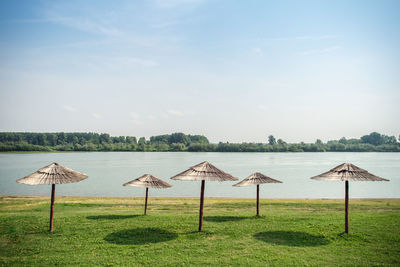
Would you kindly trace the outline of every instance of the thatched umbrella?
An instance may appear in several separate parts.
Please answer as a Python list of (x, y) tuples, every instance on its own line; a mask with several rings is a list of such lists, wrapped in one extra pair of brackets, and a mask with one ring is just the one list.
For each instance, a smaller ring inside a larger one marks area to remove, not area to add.
[(348, 233), (348, 226), (349, 222), (348, 217), (348, 212), (349, 192), (348, 194), (349, 186), (349, 181), (389, 181), (389, 180), (374, 175), (365, 170), (358, 167), (352, 164), (348, 163), (344, 163), (337, 166), (329, 171), (313, 177), (311, 179), (319, 180), (334, 181), (345, 181), (345, 233)]
[(172, 177), (171, 179), (176, 180), (188, 180), (201, 181), (200, 207), (199, 216), (199, 227), (198, 231), (200, 232), (202, 231), (203, 217), (204, 192), (205, 186), (205, 181), (235, 181), (239, 179), (231, 175), (222, 171), (206, 161), (201, 163), (191, 167), (187, 170), (180, 173)]
[(55, 186), (57, 184), (63, 184), (77, 182), (86, 179), (88, 175), (73, 170), (63, 166), (57, 163), (52, 163), (25, 177), (17, 180), (18, 183), (31, 185), (48, 184), (52, 185), (51, 201), (50, 218), (50, 224), (49, 231), (51, 232), (53, 229), (53, 218), (54, 208)]
[(148, 192), (148, 187), (155, 188), (166, 188), (171, 187), (173, 186), (165, 182), (158, 178), (157, 178), (150, 174), (144, 174), (144, 175), (136, 179), (126, 183), (122, 185), (124, 186), (128, 186), (145, 187), (146, 189), (145, 207), (144, 211), (144, 215), (148, 214), (147, 213)]
[(257, 197), (256, 203), (257, 207), (257, 216), (259, 216), (259, 186), (260, 184), (269, 183), (282, 183), (282, 182), (269, 177), (261, 173), (257, 172), (252, 174), (240, 182), (236, 184), (232, 185), (238, 187), (252, 185), (257, 185), (256, 195)]

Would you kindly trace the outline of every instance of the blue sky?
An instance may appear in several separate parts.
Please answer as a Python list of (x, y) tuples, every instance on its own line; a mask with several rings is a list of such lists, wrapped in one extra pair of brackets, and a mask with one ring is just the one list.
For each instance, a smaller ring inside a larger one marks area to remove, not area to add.
[(247, 142), (265, 142), (270, 133), (289, 142), (314, 142), (318, 137), (323, 140), (356, 137), (375, 131), (396, 136), (400, 134), (398, 119), (400, 112), (400, 1), (232, 1), (214, 0), (114, 1), (12, 1), (2, 0), (0, 4), (0, 131), (28, 131), (105, 132), (115, 135), (148, 136), (176, 132), (206, 135), (212, 141)]

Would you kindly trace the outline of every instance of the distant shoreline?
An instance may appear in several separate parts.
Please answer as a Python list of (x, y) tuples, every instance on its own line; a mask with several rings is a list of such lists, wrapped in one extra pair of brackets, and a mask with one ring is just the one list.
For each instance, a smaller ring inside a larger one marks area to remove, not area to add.
[(297, 152), (289, 151), (270, 151), (264, 152), (256, 151), (252, 152), (246, 151), (192, 151), (0, 151), (0, 154), (36, 154), (40, 153), (44, 154), (59, 153), (100, 153), (111, 153), (115, 152), (132, 153), (252, 153), (250, 154), (257, 153), (266, 153), (264, 154), (272, 153), (270, 154), (277, 153), (334, 153), (400, 153), (400, 151), (295, 151)]
[(400, 143), (395, 136), (390, 136), (375, 132), (356, 138), (347, 139), (344, 137), (338, 140), (330, 140), (325, 143), (318, 139), (312, 143), (298, 142), (300, 143), (289, 143), (279, 138), (270, 135), (260, 142), (245, 142), (237, 143), (225, 142), (211, 143), (206, 136), (180, 133), (176, 133), (153, 136), (146, 140), (145, 137), (136, 138), (135, 136), (111, 136), (105, 133), (63, 133), (65, 132), (51, 133), (21, 132), (0, 132), (0, 151), (7, 152), (68, 152), (72, 151), (87, 152), (199, 152), (318, 152), (400, 152)]

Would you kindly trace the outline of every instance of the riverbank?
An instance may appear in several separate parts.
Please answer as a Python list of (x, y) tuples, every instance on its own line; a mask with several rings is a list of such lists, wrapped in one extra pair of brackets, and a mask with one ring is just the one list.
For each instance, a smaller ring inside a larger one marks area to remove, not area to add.
[[(71, 198), (83, 200), (88, 199), (97, 199), (101, 200), (112, 199), (116, 200), (118, 199), (122, 200), (127, 199), (143, 199), (142, 197), (126, 196), (122, 197), (106, 196), (99, 196), (95, 197), (89, 196), (75, 196), (57, 195), (56, 198)], [(315, 200), (340, 201), (344, 201), (344, 198), (259, 198), (268, 201), (311, 201)], [(50, 194), (36, 195), (4, 195), (0, 194), (0, 198), (39, 198), (48, 199)], [(355, 200), (374, 201), (400, 201), (400, 198), (350, 198), (351, 201)], [(239, 197), (235, 198), (229, 197), (208, 197), (205, 199), (228, 200), (234, 200), (255, 201), (255, 198), (244, 198)], [(155, 200), (170, 199), (175, 199), (179, 200), (186, 199), (196, 200), (199, 197), (172, 197), (165, 196), (161, 197), (151, 197)]]
[(174, 265), (249, 265), (253, 266), (278, 265), (321, 265), (325, 266), (356, 265), (400, 265), (400, 259), (400, 203), (400, 199), (360, 200), (350, 200), (350, 235), (343, 235), (344, 212), (343, 200), (323, 200), (261, 199), (261, 218), (255, 217), (254, 199), (233, 199), (207, 198), (205, 202), (204, 233), (196, 233), (198, 220), (198, 198), (149, 198), (148, 216), (143, 216), (143, 198), (56, 197), (54, 227), (54, 233), (47, 233), (49, 210), (49, 197), (17, 196), (1, 196), (0, 201), (0, 265)]

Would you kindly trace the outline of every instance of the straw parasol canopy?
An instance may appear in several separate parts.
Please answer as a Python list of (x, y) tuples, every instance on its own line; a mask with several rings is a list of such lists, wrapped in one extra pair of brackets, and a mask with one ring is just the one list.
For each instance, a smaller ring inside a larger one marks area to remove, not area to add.
[(163, 181), (160, 179), (150, 174), (144, 174), (144, 175), (136, 179), (126, 183), (122, 185), (124, 186), (128, 186), (145, 187), (146, 189), (145, 206), (144, 215), (148, 214), (147, 213), (148, 192), (148, 188), (156, 188), (158, 189), (172, 187), (172, 185)]
[(131, 186), (156, 188), (160, 189), (161, 188), (165, 188), (172, 187), (172, 185), (167, 183), (156, 177), (150, 174), (144, 174), (144, 175), (136, 179), (131, 181), (124, 184), (122, 185), (125, 186)]
[(227, 181), (235, 181), (239, 179), (219, 169), (210, 163), (206, 161), (201, 163), (191, 167), (187, 170), (180, 173), (176, 175), (171, 178), (173, 180), (181, 180), (204, 181), (220, 181), (218, 182)]
[(54, 200), (55, 192), (55, 184), (62, 184), (78, 182), (87, 178), (88, 175), (73, 170), (57, 163), (53, 163), (48, 165), (29, 175), (17, 180), (17, 183), (32, 185), (48, 184), (52, 185), (51, 201), (50, 216), (50, 224), (49, 231), (51, 232), (53, 229)]
[(344, 163), (337, 166), (329, 171), (313, 177), (311, 179), (317, 180), (334, 181), (389, 181), (389, 180), (382, 178), (368, 172), (368, 171), (358, 167), (350, 163)]
[(260, 184), (269, 183), (282, 183), (282, 182), (269, 177), (261, 173), (257, 172), (252, 174), (240, 182), (236, 184), (232, 185), (238, 187), (253, 185), (257, 185), (256, 198), (257, 216), (259, 216), (259, 186)]
[(63, 166), (57, 163), (53, 163), (46, 166), (29, 175), (17, 180), (17, 183), (32, 185), (47, 184), (63, 184), (77, 182), (86, 179), (88, 175), (73, 170), (69, 168)]
[(201, 181), (200, 207), (199, 218), (199, 232), (202, 232), (203, 216), (204, 192), (205, 186), (205, 181), (220, 181), (218, 182), (227, 181), (235, 181), (239, 179), (219, 169), (210, 163), (206, 161), (191, 167), (189, 169), (182, 172), (170, 178), (173, 180), (182, 180)]
[(310, 178), (315, 180), (334, 181), (345, 181), (345, 233), (348, 233), (348, 229), (349, 221), (348, 217), (349, 187), (349, 181), (390, 181), (387, 179), (385, 179), (370, 173), (368, 171), (358, 167), (350, 163), (344, 163), (337, 166), (329, 171)]
[(266, 183), (282, 183), (282, 182), (269, 177), (261, 173), (257, 172), (252, 174), (240, 182), (236, 184), (232, 185), (238, 187), (252, 185), (258, 185)]

